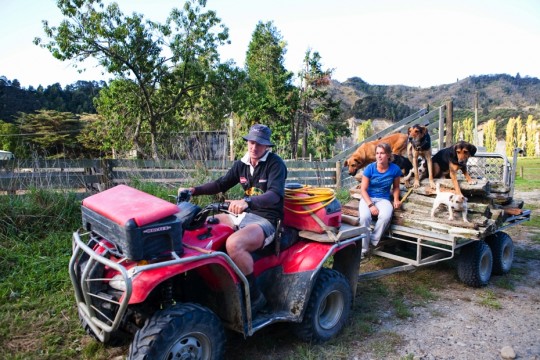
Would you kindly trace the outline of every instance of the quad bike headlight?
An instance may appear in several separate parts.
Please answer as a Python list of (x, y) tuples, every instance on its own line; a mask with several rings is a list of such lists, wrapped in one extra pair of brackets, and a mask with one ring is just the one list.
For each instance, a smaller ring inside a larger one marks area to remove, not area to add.
[(113, 276), (109, 282), (109, 286), (113, 288), (114, 289), (122, 291), (126, 291), (126, 284), (124, 278), (121, 274), (116, 274), (118, 275)]

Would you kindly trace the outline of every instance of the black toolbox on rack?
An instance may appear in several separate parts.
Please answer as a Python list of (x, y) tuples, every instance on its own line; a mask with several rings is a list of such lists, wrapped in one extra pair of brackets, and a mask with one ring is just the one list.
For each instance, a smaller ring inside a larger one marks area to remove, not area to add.
[(116, 245), (118, 250), (129, 259), (137, 261), (157, 258), (173, 250), (179, 255), (183, 254), (182, 239), (182, 223), (175, 215), (179, 210), (176, 205), (125, 185), (119, 185), (84, 199), (81, 209), (83, 226), (85, 230), (92, 232)]

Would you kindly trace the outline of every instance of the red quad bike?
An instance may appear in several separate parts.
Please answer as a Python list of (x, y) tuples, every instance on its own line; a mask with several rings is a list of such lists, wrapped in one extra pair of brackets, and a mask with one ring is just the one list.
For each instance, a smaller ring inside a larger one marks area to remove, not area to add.
[[(225, 203), (214, 203), (202, 208), (189, 202), (188, 194), (180, 194), (176, 205), (123, 184), (84, 199), (82, 206), (83, 228), (73, 234), (73, 253), (69, 266), (70, 277), (74, 287), (78, 311), (82, 325), (89, 334), (104, 343), (117, 343), (132, 339), (128, 359), (220, 359), (224, 356), (226, 328), (248, 336), (273, 323), (290, 322), (301, 339), (317, 343), (326, 341), (335, 336), (347, 322), (353, 302), (358, 277), (362, 240), (370, 235), (365, 228), (352, 228), (320, 241), (308, 240), (303, 234), (312, 233), (322, 238), (320, 217), (315, 232), (280, 226), (274, 244), (253, 254), (256, 279), (268, 302), (264, 310), (252, 315), (248, 281), (225, 251), (225, 241), (235, 230), (218, 222), (214, 214), (228, 211)], [(324, 217), (341, 220), (341, 206), (336, 199), (316, 212)], [(283, 223), (298, 224), (302, 217), (309, 222), (312, 215), (299, 215), (288, 210)]]

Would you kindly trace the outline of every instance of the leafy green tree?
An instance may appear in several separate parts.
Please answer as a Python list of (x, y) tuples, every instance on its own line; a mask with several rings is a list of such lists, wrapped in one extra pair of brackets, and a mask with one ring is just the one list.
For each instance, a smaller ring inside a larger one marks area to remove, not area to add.
[[(108, 129), (107, 122), (103, 121), (99, 115), (95, 114), (84, 114), (80, 116), (81, 130), (77, 137), (77, 142), (81, 145), (84, 158), (96, 158), (109, 157), (113, 155), (113, 150), (116, 146), (111, 145), (111, 133), (118, 133), (117, 129)], [(131, 147), (127, 147), (127, 151), (133, 148)]]
[(141, 138), (141, 132), (148, 131), (148, 123), (140, 120), (143, 116), (143, 105), (140, 98), (137, 94), (138, 85), (135, 82), (127, 79), (118, 79), (111, 82), (108, 88), (103, 89), (95, 101), (96, 108), (100, 116), (94, 121), (87, 123), (85, 127), (85, 134), (90, 132), (96, 135), (100, 139), (100, 143), (96, 145), (100, 151), (128, 151), (144, 146), (136, 141)]
[[(136, 98), (140, 109), (133, 113), (134, 117), (128, 119), (130, 131), (135, 148), (143, 153), (141, 128), (147, 128), (150, 135), (150, 150), (152, 158), (159, 159), (157, 135), (163, 124), (169, 124), (181, 120), (186, 124), (190, 121), (180, 114), (192, 107), (201, 96), (205, 96), (209, 83), (209, 79), (218, 79), (212, 74), (218, 68), (219, 58), (217, 47), (228, 42), (228, 29), (221, 22), (214, 11), (203, 12), (207, 0), (187, 0), (182, 10), (173, 9), (164, 24), (144, 19), (143, 15), (134, 13), (130, 16), (124, 15), (116, 3), (105, 6), (101, 0), (58, 0), (57, 4), (64, 18), (58, 27), (49, 26), (48, 22), (44, 20), (44, 30), (50, 41), (44, 44), (38, 37), (34, 42), (49, 50), (59, 60), (75, 60), (81, 62), (90, 57), (95, 58), (104, 69), (120, 80), (131, 81), (137, 86), (126, 87), (133, 93), (125, 96), (131, 99)], [(224, 114), (230, 110), (225, 107)]]
[(474, 123), (472, 118), (467, 118), (463, 120), (463, 125), (462, 123), (463, 129), (463, 140), (464, 140), (470, 143), (474, 143), (474, 136), (473, 132), (474, 128)]
[(494, 152), (496, 148), (497, 141), (496, 134), (496, 120), (492, 119), (487, 122), (485, 127), (484, 130), (484, 144), (488, 152)]
[(363, 141), (367, 138), (373, 135), (373, 131), (372, 122), (371, 120), (367, 120), (360, 124), (357, 128), (357, 142), (359, 143)]
[(458, 120), (453, 122), (453, 130), (454, 142), (456, 142), (462, 140), (463, 140), (463, 124), (462, 122)]
[(24, 140), (26, 146), (25, 147), (39, 156), (51, 158), (58, 157), (66, 157), (71, 158), (80, 156), (80, 150), (76, 138), (81, 129), (81, 125), (78, 116), (71, 113), (48, 110), (40, 110), (33, 114), (27, 114), (21, 113), (16, 120), (20, 133)]
[(525, 152), (527, 157), (532, 157), (536, 155), (536, 141), (538, 129), (538, 126), (532, 115), (529, 115), (527, 119), (525, 127), (526, 137), (526, 141)]
[(0, 120), (0, 150), (9, 151), (15, 153), (16, 151), (16, 144), (17, 140), (16, 136), (17, 132), (17, 127), (13, 124), (5, 122)]
[(515, 119), (516, 135), (516, 141), (517, 147), (522, 148), (520, 149), (525, 149), (525, 132), (523, 124), (523, 122), (520, 116), (519, 116)]
[(277, 151), (285, 151), (290, 148), (293, 123), (298, 103), (298, 92), (292, 83), (293, 73), (286, 70), (283, 64), (286, 50), (286, 44), (272, 22), (263, 23), (259, 21), (253, 33), (246, 56), (246, 65), (247, 79), (239, 91), (238, 102), (238, 109), (240, 117), (244, 120), (242, 124), (244, 132), (251, 125), (258, 122), (266, 124), (272, 128)]
[(309, 50), (305, 53), (303, 69), (299, 72), (300, 85), (299, 92), (300, 100), (300, 104), (297, 109), (291, 135), (291, 149), (293, 154), (296, 155), (297, 144), (301, 141), (302, 147), (302, 157), (307, 157), (310, 135), (315, 145), (315, 150), (319, 158), (328, 157), (336, 138), (341, 135), (349, 135), (349, 129), (339, 117), (341, 113), (339, 101), (334, 101), (330, 96), (327, 89), (331, 79), (332, 69), (322, 70), (321, 57), (318, 52), (312, 52)]
[(514, 149), (517, 145), (516, 138), (516, 123), (515, 118), (511, 117), (508, 122), (506, 128), (506, 137), (505, 141), (506, 145), (506, 154), (508, 158), (512, 158), (513, 156)]

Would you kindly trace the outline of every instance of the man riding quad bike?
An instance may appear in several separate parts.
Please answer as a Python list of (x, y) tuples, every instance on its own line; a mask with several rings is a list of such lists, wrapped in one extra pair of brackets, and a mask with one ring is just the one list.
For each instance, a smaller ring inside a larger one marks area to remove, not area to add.
[[(323, 342), (335, 336), (347, 322), (355, 294), (363, 239), (370, 236), (368, 229), (357, 227), (343, 228), (332, 236), (316, 233), (323, 241), (313, 241), (308, 238), (309, 231), (283, 226), (276, 233), (275, 245), (253, 253), (255, 280), (268, 302), (263, 310), (253, 314), (248, 279), (226, 253), (225, 242), (234, 231), (231, 227), (218, 222), (214, 215), (228, 211), (225, 203), (212, 203), (202, 209), (179, 195), (177, 205), (124, 185), (119, 185), (85, 199), (82, 206), (83, 228), (73, 234), (73, 253), (69, 266), (80, 319), (87, 332), (104, 343), (113, 343), (126, 338), (132, 339), (128, 359), (221, 359), (224, 354), (225, 334), (224, 327), (249, 337), (262, 328), (278, 322), (290, 322), (297, 337), (310, 342)], [(286, 211), (285, 218), (299, 216)], [(317, 211), (325, 211), (333, 206), (328, 205)]]

